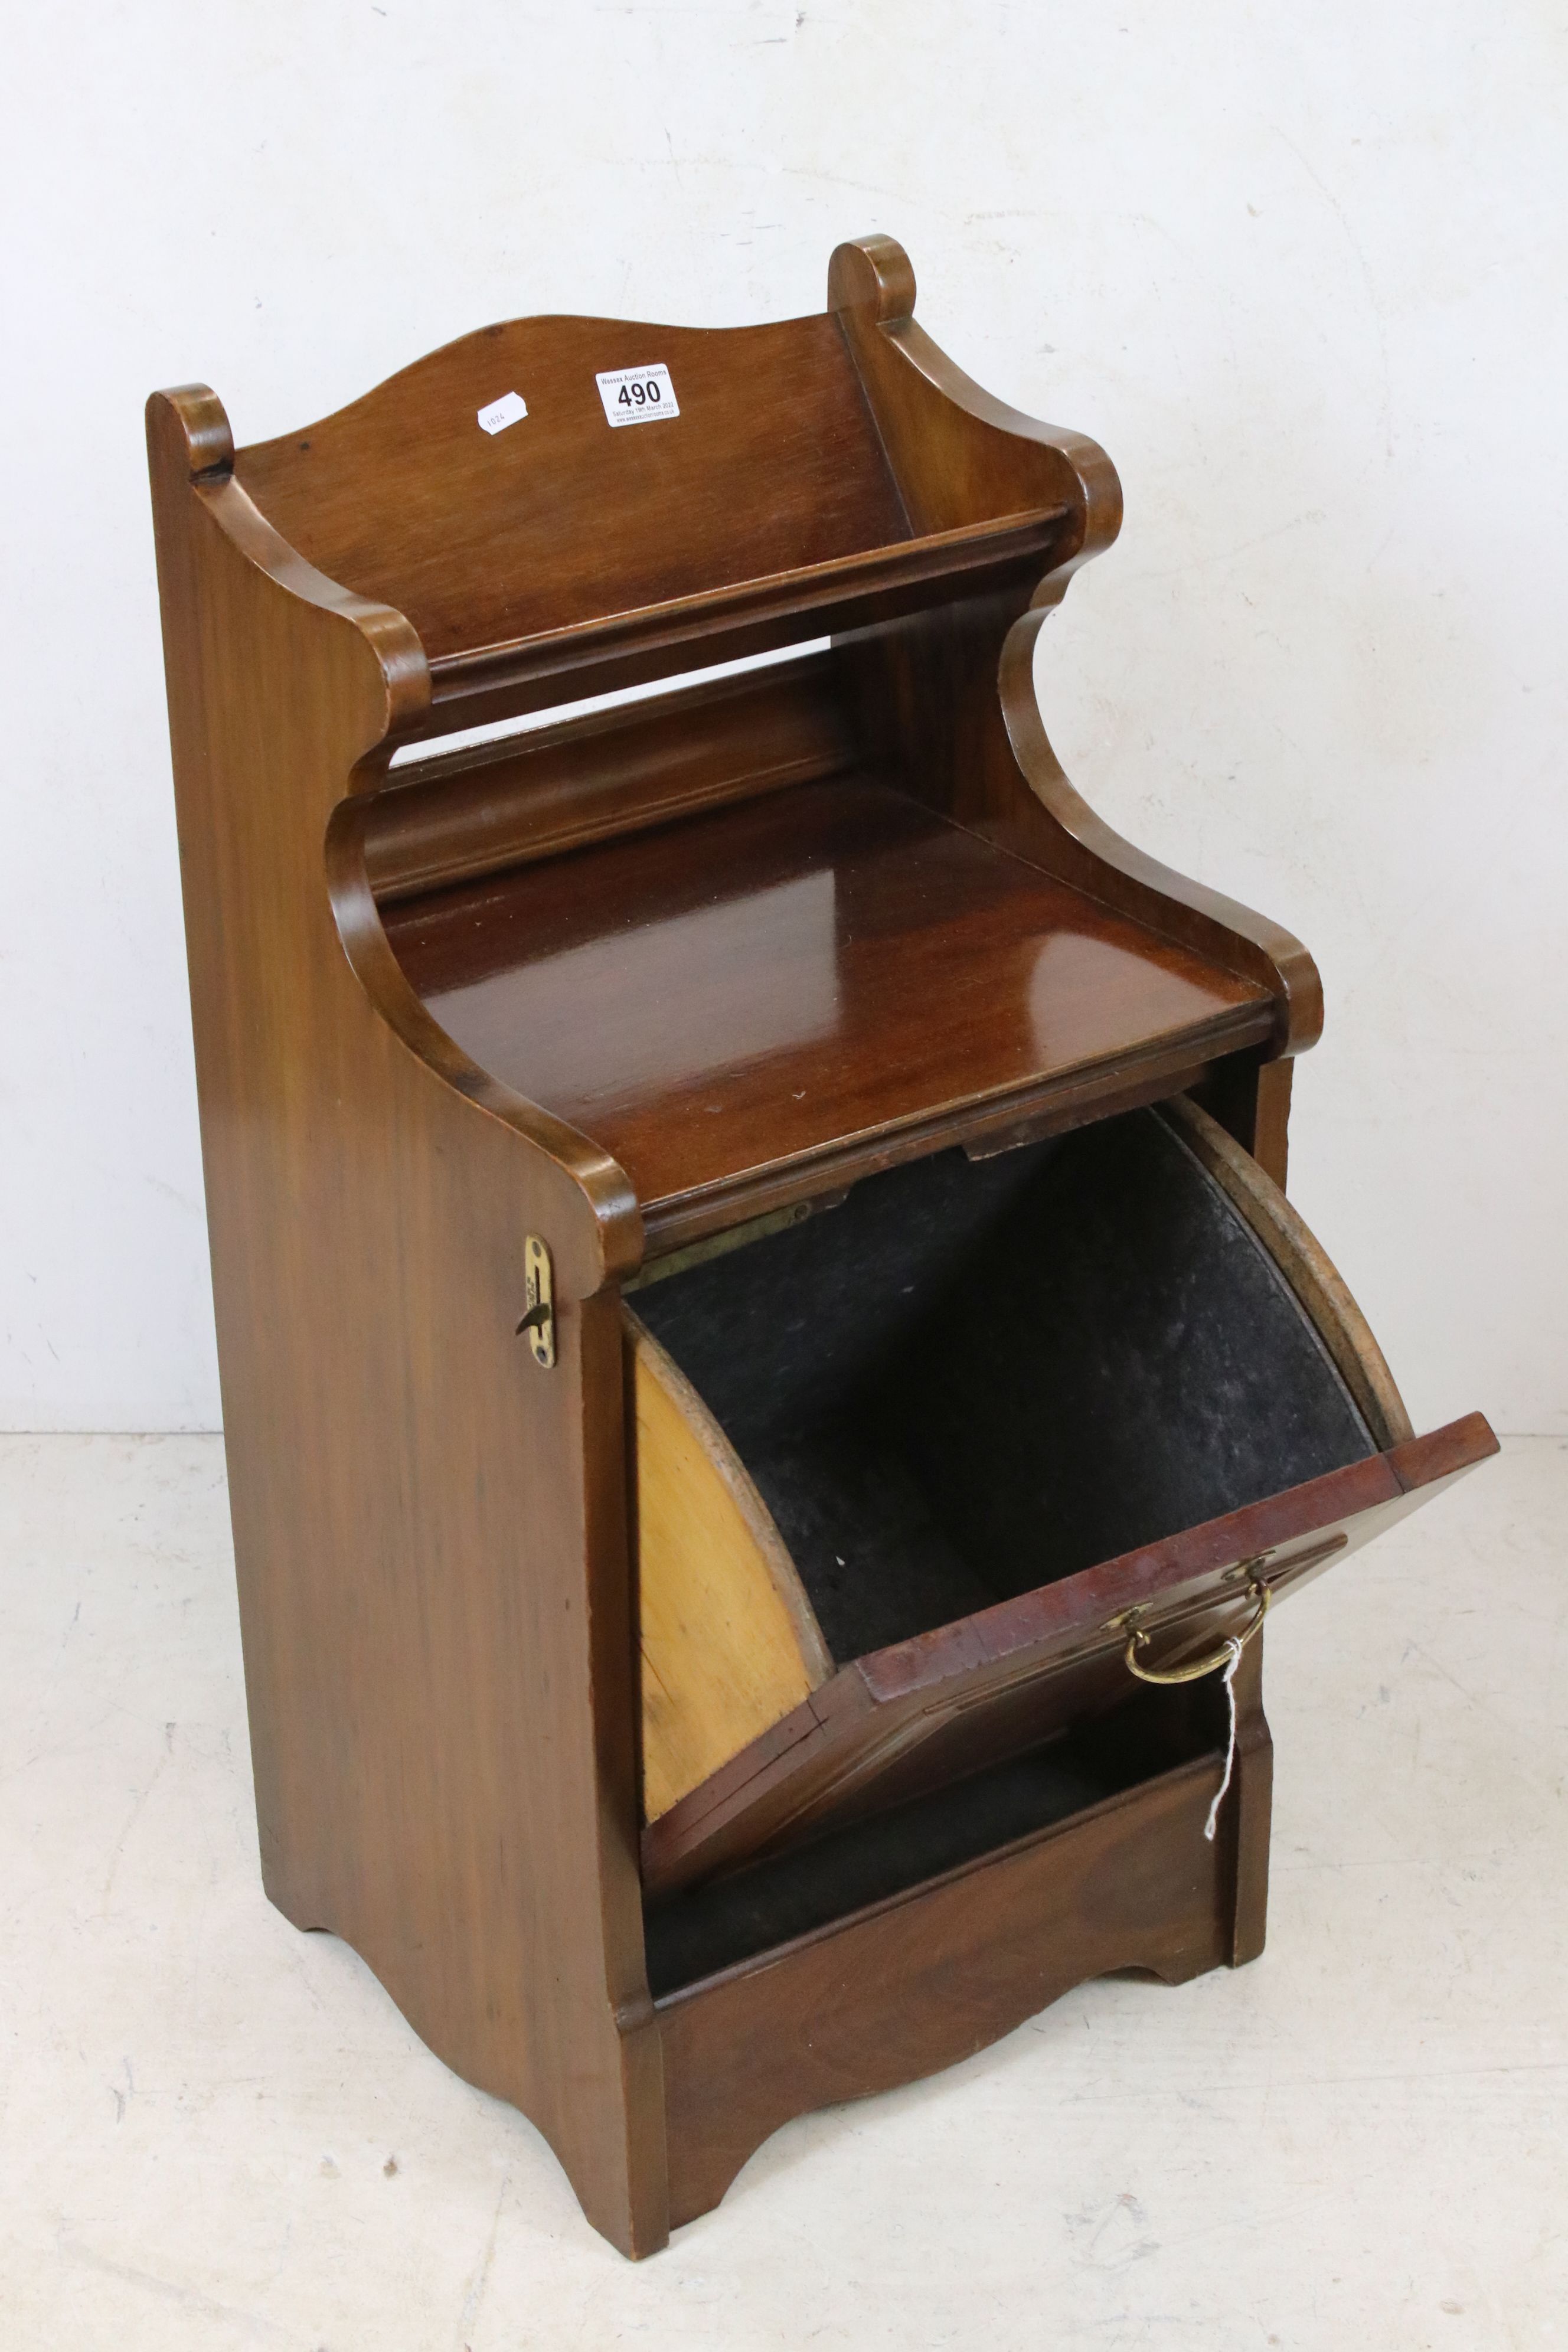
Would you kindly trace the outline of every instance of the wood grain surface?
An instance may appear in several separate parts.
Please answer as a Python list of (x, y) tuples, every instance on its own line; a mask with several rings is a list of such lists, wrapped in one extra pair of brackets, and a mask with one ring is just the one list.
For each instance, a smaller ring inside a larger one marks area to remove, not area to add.
[[(912, 535), (836, 320), (828, 313), (727, 332), (573, 317), (529, 319), (487, 328), (432, 352), (331, 417), (237, 454), (236, 477), (295, 549), (334, 581), (404, 613), (432, 662), (888, 547)], [(595, 375), (661, 360), (670, 367), (679, 416), (616, 432), (608, 425)], [(527, 419), (493, 436), (479, 428), (477, 411), (511, 389), (528, 403)]]
[[(1037, 634), (1077, 567), (1115, 537), (1121, 493), (1101, 448), (994, 401), (916, 326), (908, 257), (877, 236), (837, 252), (823, 315), (725, 332), (563, 317), (507, 323), (450, 343), (323, 422), (241, 452), (205, 386), (153, 395), (149, 436), (223, 1395), (263, 1876), (288, 1917), (351, 1940), (434, 2051), (534, 2119), (605, 2236), (639, 2255), (719, 2195), (749, 2149), (791, 2113), (930, 2072), (1096, 1969), (1134, 1964), (1176, 1978), (1259, 1948), (1268, 1865), (1268, 1737), (1248, 1657), (1237, 1777), (1215, 1845), (1192, 1844), (1220, 1768), (1214, 1754), (1158, 1769), (1082, 1817), (660, 2002), (648, 1991), (644, 1895), (851, 1804), (868, 1769), (889, 1798), (1094, 1708), (1116, 1657), (1089, 1621), (1139, 1598), (1215, 1617), (1217, 1577), (1256, 1551), (1301, 1575), (1491, 1449), (1479, 1417), (1207, 1527), (840, 1671), (671, 1806), (638, 1843), (638, 1644), (620, 1285), (664, 1253), (952, 1143), (976, 1152), (1192, 1088), (1276, 1177), (1285, 1171), (1289, 1057), (1318, 1034), (1318, 974), (1289, 933), (1121, 841), (1073, 791), (1049, 746), (1034, 687)], [(799, 672), (553, 726), (529, 746), (393, 757), (423, 740), (832, 633)], [(679, 417), (612, 431), (594, 376), (663, 362)], [(519, 1336), (528, 1235), (553, 1256), (556, 1361), (545, 1370)], [(723, 1546), (778, 1577), (736, 1486)], [(490, 436), (476, 412), (512, 391), (529, 415)], [(1350, 1350), (1392, 1433), (1368, 1339)]]
[[(637, 1259), (637, 1207), (612, 1162), (462, 1063), (408, 992), (386, 948), (355, 850), (352, 799), (327, 852), (323, 839), (363, 757), (428, 689), (417, 638), (400, 616), (344, 595), (298, 562), (215, 457), (226, 436), (218, 404), (201, 391), (154, 397), (149, 419), (225, 1423), (263, 1876), (271, 1900), (300, 1927), (330, 1928), (353, 1943), (426, 2041), (460, 2074), (523, 2108), (552, 2145), (594, 2223), (627, 2252), (647, 2251), (666, 2235), (661, 2065), (644, 1970), (636, 1841), (635, 1690), (625, 1518), (621, 1331), (605, 1271)], [(528, 1231), (550, 1238), (561, 1307), (558, 1368), (544, 1373), (517, 1337)]]
[(831, 683), (832, 658), (806, 653), (765, 672), (730, 677), (622, 708), (453, 751), (429, 751), (397, 766), (366, 811), (366, 865), (378, 903), (384, 906), (780, 789), (832, 776), (851, 766), (855, 751)]
[[(829, 301), (838, 310), (910, 518), (926, 529), (995, 498), (999, 482), (1027, 482), (1067, 505), (1072, 519), (1050, 567), (1027, 593), (973, 599), (868, 634), (845, 647), (855, 674), (853, 691), (867, 741), (879, 751), (921, 746), (922, 794), (1043, 868), (1267, 987), (1276, 1001), (1275, 1052), (1305, 1051), (1321, 1031), (1321, 989), (1311, 957), (1281, 926), (1164, 866), (1118, 835), (1075, 791), (1052, 750), (1036, 694), (1039, 633), (1080, 565), (1110, 545), (1121, 522), (1121, 487), (1106, 452), (1081, 433), (1037, 422), (994, 399), (942, 352), (912, 318), (916, 281), (907, 256), (892, 238), (879, 236), (839, 247), (829, 268)], [(1281, 1173), (1283, 1134), (1271, 1139)]]
[(1274, 1013), (1262, 990), (1124, 920), (882, 783), (845, 775), (388, 908), (387, 930), (411, 985), (471, 1059), (604, 1145), (626, 1171), (648, 1218), (798, 1161), (831, 1155), (841, 1181), (845, 1146), (876, 1147), (897, 1129), (973, 1108), (998, 1119), (1044, 1106), (1090, 1068), (1110, 1084), (1137, 1074), (1171, 1077), (1268, 1036)]
[(828, 1678), (834, 1667), (798, 1574), (749, 1475), (701, 1400), (650, 1334), (625, 1310), (632, 1380), (631, 1485), (641, 1668), (643, 1811), (655, 1820)]

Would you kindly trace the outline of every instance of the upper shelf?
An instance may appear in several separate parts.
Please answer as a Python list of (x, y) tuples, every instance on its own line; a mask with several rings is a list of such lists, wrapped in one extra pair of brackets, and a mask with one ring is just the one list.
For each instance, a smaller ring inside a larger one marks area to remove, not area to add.
[(843, 774), (387, 908), (387, 931), (403, 969), (443, 1027), (477, 1064), (602, 1144), (627, 1171), (655, 1240), (667, 1244), (944, 1141), (976, 1140), (1064, 1106), (1083, 1085), (1101, 1102), (1172, 1090), (1218, 1055), (1266, 1038), (1274, 1013), (1267, 992), (1145, 930), (881, 782)]
[(1055, 506), (840, 556), (805, 568), (758, 577), (437, 660), (432, 664), (433, 698), (437, 706), (474, 693), (560, 677), (570, 671), (617, 660), (674, 656), (700, 641), (705, 659), (712, 661), (835, 628), (844, 630), (1045, 570), (1070, 516), (1067, 506)]
[[(746, 329), (712, 331), (570, 317), (524, 320), (485, 330), (436, 352), (323, 422), (236, 454), (235, 476), (274, 527), (317, 569), (345, 588), (401, 611), (415, 625), (430, 663), (436, 703), (629, 657), (673, 655), (697, 638), (740, 640), (710, 646), (709, 657), (869, 619), (1048, 568), (1073, 519), (1068, 503), (1028, 473), (976, 488), (954, 513), (911, 521), (836, 312)], [(595, 381), (604, 372), (664, 365), (679, 411), (613, 429)], [(480, 426), (479, 413), (514, 392), (528, 412), (495, 434)]]

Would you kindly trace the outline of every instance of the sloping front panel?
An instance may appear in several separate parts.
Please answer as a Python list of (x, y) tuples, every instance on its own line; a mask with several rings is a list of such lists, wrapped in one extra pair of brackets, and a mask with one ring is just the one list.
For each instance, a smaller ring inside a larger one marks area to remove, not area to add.
[(934, 1631), (858, 1659), (647, 1829), (644, 1836), (645, 1892), (653, 1896), (850, 1817), (879, 1810), (1033, 1745), (1113, 1706), (1131, 1687), (1121, 1617), (1139, 1607), (1151, 1663), (1174, 1664), (1240, 1629), (1253, 1607), (1247, 1588), (1255, 1579), (1278, 1599), (1405, 1517), (1498, 1448), (1486, 1419), (1476, 1413), (1427, 1435)]

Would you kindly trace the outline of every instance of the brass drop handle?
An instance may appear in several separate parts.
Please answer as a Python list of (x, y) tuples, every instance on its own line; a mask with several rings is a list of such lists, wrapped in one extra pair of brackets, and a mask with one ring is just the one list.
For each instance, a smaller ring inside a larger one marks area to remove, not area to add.
[(1139, 1663), (1137, 1654), (1141, 1646), (1147, 1643), (1151, 1635), (1137, 1627), (1129, 1632), (1123, 1659), (1131, 1675), (1146, 1683), (1163, 1685), (1177, 1685), (1197, 1680), (1226, 1666), (1259, 1628), (1271, 1602), (1270, 1588), (1254, 1580), (1247, 1588), (1257, 1603), (1253, 1615), (1239, 1633), (1226, 1637), (1215, 1650), (1186, 1664), (1166, 1669), (1146, 1667)]

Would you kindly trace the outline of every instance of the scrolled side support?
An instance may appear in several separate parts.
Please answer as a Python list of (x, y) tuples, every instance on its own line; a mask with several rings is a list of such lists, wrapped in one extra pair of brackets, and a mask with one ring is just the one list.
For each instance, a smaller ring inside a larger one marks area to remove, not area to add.
[[(841, 244), (830, 263), (828, 298), (850, 348), (913, 527), (936, 530), (1055, 500), (1068, 510), (1048, 570), (1037, 583), (839, 640), (859, 726), (872, 757), (896, 760), (911, 791), (1035, 865), (1269, 992), (1276, 1012), (1268, 1063), (1305, 1051), (1321, 1033), (1322, 1002), (1319, 971), (1304, 946), (1280, 925), (1163, 864), (1118, 835), (1072, 786), (1051, 745), (1036, 696), (1034, 670), (1038, 632), (1080, 566), (1112, 544), (1123, 516), (1121, 484), (1107, 453), (1087, 436), (1034, 419), (994, 397), (954, 363), (914, 320), (915, 272), (897, 241), (881, 235)], [(1259, 1072), (1255, 1057), (1245, 1078), (1253, 1112), (1234, 1121), (1252, 1144), (1277, 1128), (1266, 1157), (1282, 1181), (1289, 1071)]]
[(1037, 636), (1059, 596), (1037, 599), (1009, 628), (1002, 646), (996, 678), (1002, 715), (1020, 778), (1058, 834), (1056, 850), (1033, 828), (1055, 871), (1093, 895), (1268, 987), (1277, 1002), (1273, 1054), (1292, 1056), (1315, 1044), (1322, 1029), (1321, 978), (1305, 946), (1283, 927), (1222, 893), (1173, 869), (1131, 843), (1102, 820), (1073, 785), (1050, 743), (1037, 698), (1035, 669)]

